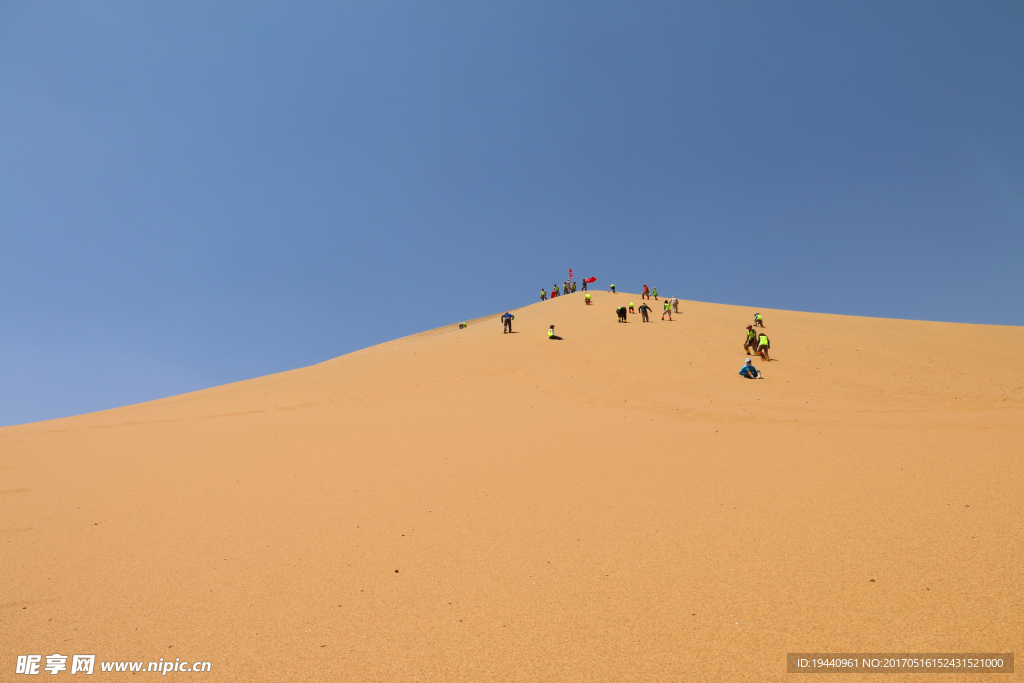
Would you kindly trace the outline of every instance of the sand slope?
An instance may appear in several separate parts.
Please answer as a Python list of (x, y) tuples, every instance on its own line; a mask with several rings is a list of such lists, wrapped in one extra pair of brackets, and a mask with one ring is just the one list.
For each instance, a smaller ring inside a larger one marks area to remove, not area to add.
[[(460, 330), (452, 326), (361, 351), (311, 367), (118, 410), (0, 429), (0, 636), (4, 651), (0, 680), (11, 678), (16, 654), (95, 653), (99, 660), (209, 659), (214, 669), (203, 680), (302, 681), (565, 681), (782, 680), (788, 651), (919, 652), (1024, 651), (1024, 447), (1024, 375), (1013, 368), (1020, 328), (857, 318), (762, 309), (777, 362), (758, 363), (768, 379), (756, 383), (737, 376), (750, 309), (683, 301), (677, 321), (617, 324), (613, 306), (640, 296), (596, 292), (589, 308), (578, 293), (516, 310), (515, 335), (503, 335), (496, 317)], [(549, 342), (543, 332), (551, 322), (565, 341)]]

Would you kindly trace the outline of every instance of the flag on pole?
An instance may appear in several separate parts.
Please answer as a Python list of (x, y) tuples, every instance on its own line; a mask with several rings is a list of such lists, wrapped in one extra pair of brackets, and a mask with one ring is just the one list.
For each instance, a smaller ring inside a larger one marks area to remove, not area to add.
[(572, 270), (573, 269), (569, 268), (569, 278), (571, 281), (572, 277)]
[(595, 277), (591, 277), (584, 280), (584, 281), (588, 283), (592, 283), (596, 281), (597, 278)]

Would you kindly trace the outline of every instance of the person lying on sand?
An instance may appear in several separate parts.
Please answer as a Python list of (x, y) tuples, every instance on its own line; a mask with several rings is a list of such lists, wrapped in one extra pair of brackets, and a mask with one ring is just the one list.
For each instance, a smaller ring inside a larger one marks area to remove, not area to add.
[(563, 340), (560, 336), (555, 335), (554, 332), (555, 325), (551, 324), (549, 329), (547, 333), (549, 340)]
[(760, 372), (752, 365), (752, 361), (748, 358), (745, 364), (741, 369), (739, 373), (742, 376), (749, 379), (763, 379)]

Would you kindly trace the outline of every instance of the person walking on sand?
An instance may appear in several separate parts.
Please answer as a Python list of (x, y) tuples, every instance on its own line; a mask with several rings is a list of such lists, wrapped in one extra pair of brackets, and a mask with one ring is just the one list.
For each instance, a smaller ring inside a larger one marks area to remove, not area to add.
[(633, 302), (629, 302), (628, 306), (628, 310), (630, 314), (631, 313), (635, 314)]
[(585, 303), (586, 305), (590, 305), (592, 304), (591, 295), (588, 291), (585, 296)]
[(739, 373), (742, 376), (749, 379), (763, 379), (761, 373), (752, 365), (752, 361), (748, 358)]
[(647, 284), (643, 285), (642, 299), (649, 299), (650, 297), (650, 292), (649, 288)]
[(679, 301), (675, 296), (673, 296), (670, 301), (671, 301), (672, 310), (677, 314), (679, 313), (678, 309)]
[(750, 350), (753, 349), (756, 354), (757, 342), (757, 334), (752, 325), (748, 325), (746, 329), (746, 341), (744, 345), (744, 349), (747, 355), (750, 356)]
[(757, 354), (762, 357), (765, 361), (769, 361), (770, 340), (764, 333), (759, 333), (758, 338)]
[(585, 278), (582, 282), (582, 291), (587, 291), (587, 287), (588, 283), (586, 279)]
[(614, 284), (611, 284), (610, 287), (610, 292), (614, 294), (616, 293)]
[(655, 286), (652, 290), (652, 295), (653, 293), (654, 300), (658, 300), (658, 292), (656, 287)]
[(503, 333), (512, 333), (512, 321), (514, 320), (514, 316), (509, 312), (506, 312), (501, 316), (503, 324)]
[(552, 299), (558, 296), (558, 287), (556, 283), (553, 287), (551, 294)]
[(664, 308), (661, 320), (664, 320), (666, 315), (668, 315), (669, 321), (672, 321), (672, 313), (670, 305), (670, 301), (666, 299), (663, 303), (663, 308)]
[(563, 340), (560, 336), (555, 335), (554, 331), (555, 325), (551, 324), (547, 333), (547, 337), (548, 335), (549, 340)]
[(626, 322), (626, 306), (621, 306), (616, 309), (618, 318), (617, 322), (621, 323)]
[(546, 301), (547, 299), (547, 295), (546, 290), (542, 288), (540, 296), (540, 300), (542, 301)]
[(641, 306), (639, 307), (642, 317), (642, 322), (649, 322), (649, 314), (652, 309), (648, 306), (646, 302), (642, 302)]
[(754, 325), (762, 327), (764, 327), (763, 320), (762, 316), (758, 313), (755, 313), (754, 317), (755, 323), (754, 321)]

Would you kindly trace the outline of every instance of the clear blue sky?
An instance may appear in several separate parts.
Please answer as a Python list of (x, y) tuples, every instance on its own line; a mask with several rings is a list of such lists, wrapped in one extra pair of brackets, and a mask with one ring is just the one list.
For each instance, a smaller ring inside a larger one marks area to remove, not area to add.
[(113, 407), (307, 365), (400, 336), (536, 301), (540, 289), (565, 279), (567, 268), (635, 292), (646, 282), (685, 299), (847, 314), (1021, 325), (1024, 312), (1024, 2), (939, 2), (390, 2), (6, 2), (0, 5), (0, 424), (20, 423)]

